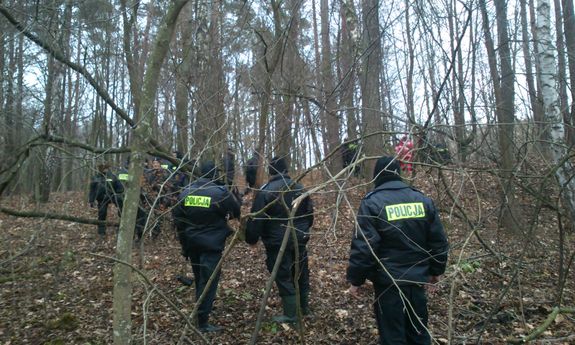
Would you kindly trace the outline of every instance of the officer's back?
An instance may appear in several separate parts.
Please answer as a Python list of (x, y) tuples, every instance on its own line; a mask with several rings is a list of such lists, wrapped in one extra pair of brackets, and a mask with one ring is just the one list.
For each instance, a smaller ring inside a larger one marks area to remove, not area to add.
[(222, 249), (225, 243), (225, 238), (229, 235), (231, 231), (227, 223), (227, 219), (238, 218), (240, 214), (240, 204), (225, 186), (218, 185), (213, 181), (216, 177), (216, 171), (214, 165), (205, 164), (202, 168), (202, 176), (187, 187), (180, 195), (178, 204), (174, 209), (174, 219), (180, 233), (180, 236), (184, 235), (188, 243), (193, 247), (205, 250), (218, 250)]

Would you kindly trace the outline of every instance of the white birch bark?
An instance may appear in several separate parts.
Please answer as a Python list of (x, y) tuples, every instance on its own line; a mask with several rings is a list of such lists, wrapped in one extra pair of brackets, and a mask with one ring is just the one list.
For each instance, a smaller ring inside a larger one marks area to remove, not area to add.
[(537, 18), (538, 48), (539, 59), (541, 75), (541, 84), (544, 112), (544, 116), (549, 127), (551, 144), (549, 149), (552, 161), (557, 166), (555, 175), (562, 190), (565, 205), (569, 210), (572, 221), (575, 221), (575, 179), (570, 178), (573, 172), (573, 167), (570, 161), (566, 157), (567, 153), (565, 142), (565, 128), (561, 114), (557, 89), (558, 85), (557, 80), (557, 70), (555, 56), (555, 49), (553, 45), (553, 39), (551, 34), (550, 7), (550, 0), (539, 0), (537, 7)]

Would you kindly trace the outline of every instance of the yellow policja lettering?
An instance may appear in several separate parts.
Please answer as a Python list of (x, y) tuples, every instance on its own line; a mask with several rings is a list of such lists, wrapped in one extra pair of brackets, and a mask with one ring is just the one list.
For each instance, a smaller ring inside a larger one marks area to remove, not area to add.
[(404, 219), (410, 219), (425, 218), (425, 210), (424, 206), (422, 202), (415, 203), (408, 203), (389, 205), (385, 207), (388, 221), (392, 221)]
[(196, 207), (209, 208), (211, 204), (211, 197), (203, 196), (189, 195), (185, 198), (184, 202), (184, 206), (191, 207)]

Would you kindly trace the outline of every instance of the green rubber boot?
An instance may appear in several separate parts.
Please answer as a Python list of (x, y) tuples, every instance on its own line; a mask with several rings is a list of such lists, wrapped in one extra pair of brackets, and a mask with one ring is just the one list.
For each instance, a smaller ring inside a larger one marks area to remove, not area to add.
[(274, 322), (283, 323), (294, 323), (297, 321), (296, 308), (296, 298), (295, 294), (290, 296), (282, 296), (283, 315), (276, 316), (272, 318)]

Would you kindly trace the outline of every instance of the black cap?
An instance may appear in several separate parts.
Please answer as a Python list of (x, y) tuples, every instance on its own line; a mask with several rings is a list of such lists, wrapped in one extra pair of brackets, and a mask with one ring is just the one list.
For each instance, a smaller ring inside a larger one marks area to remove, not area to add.
[(214, 162), (210, 160), (201, 163), (200, 171), (203, 178), (214, 179), (217, 177), (217, 168)]
[(269, 164), (268, 171), (269, 175), (286, 174), (288, 171), (287, 163), (285, 159), (281, 157), (273, 157)]
[(400, 174), (400, 170), (401, 172), (399, 161), (395, 157), (391, 156), (381, 156), (377, 161), (374, 168), (373, 174), (374, 182), (376, 187), (380, 185), (385, 182), (393, 180), (401, 180)]

